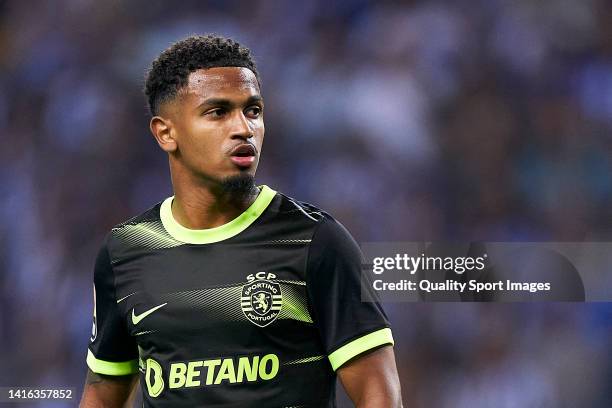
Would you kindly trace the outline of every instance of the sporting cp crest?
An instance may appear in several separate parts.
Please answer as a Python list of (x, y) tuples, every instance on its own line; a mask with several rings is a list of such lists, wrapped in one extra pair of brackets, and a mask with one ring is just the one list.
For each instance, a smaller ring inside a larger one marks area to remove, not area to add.
[(279, 284), (267, 279), (258, 278), (248, 283), (242, 287), (241, 302), (241, 307), (243, 312), (249, 321), (260, 327), (264, 327), (272, 323), (278, 316), (282, 307), (282, 296), (281, 289)]

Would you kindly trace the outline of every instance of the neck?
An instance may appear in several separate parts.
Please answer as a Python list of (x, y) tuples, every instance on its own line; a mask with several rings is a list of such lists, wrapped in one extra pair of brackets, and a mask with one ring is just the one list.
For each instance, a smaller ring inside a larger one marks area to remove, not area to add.
[(242, 193), (224, 191), (222, 186), (218, 182), (195, 180), (191, 177), (183, 177), (172, 172), (172, 181), (174, 192), (174, 198), (171, 209), (174, 219), (183, 226), (190, 229), (207, 229), (221, 226), (233, 220), (246, 210), (256, 199), (259, 193), (259, 189), (255, 187), (250, 191)]

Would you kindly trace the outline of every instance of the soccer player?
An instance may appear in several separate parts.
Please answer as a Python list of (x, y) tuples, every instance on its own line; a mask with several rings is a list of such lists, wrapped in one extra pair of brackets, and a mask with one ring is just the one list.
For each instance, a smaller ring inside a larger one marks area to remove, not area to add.
[(94, 274), (94, 321), (87, 358), (88, 372), (81, 407), (121, 407), (134, 388), (138, 371), (145, 407), (334, 407), (336, 374), (357, 407), (401, 407), (400, 389), (392, 347), (393, 341), (387, 318), (371, 292), (360, 285), (361, 251), (347, 231), (327, 213), (254, 182), (264, 136), (264, 107), (258, 72), (248, 50), (229, 38), (194, 36), (175, 43), (153, 62), (144, 87), (152, 116), (149, 127), (161, 149), (168, 154), (174, 196), (112, 229), (97, 257)]

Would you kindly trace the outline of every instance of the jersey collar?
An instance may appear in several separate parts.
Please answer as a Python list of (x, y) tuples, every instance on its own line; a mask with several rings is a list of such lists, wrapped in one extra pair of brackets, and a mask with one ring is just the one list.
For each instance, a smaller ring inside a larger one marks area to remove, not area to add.
[(238, 234), (243, 231), (249, 226), (261, 215), (271, 202), (276, 194), (276, 192), (264, 184), (261, 188), (260, 193), (252, 205), (236, 218), (229, 222), (221, 226), (208, 229), (189, 229), (179, 224), (174, 218), (172, 214), (171, 207), (174, 196), (166, 198), (163, 202), (160, 209), (160, 217), (165, 230), (175, 239), (179, 241), (191, 244), (207, 244), (222, 241), (230, 238)]

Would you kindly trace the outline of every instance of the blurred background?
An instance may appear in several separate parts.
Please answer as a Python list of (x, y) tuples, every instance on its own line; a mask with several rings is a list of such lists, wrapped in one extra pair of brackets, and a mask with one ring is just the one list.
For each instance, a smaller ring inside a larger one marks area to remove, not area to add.
[[(76, 386), (79, 394), (86, 374), (85, 355), (91, 328), (93, 261), (103, 237), (112, 226), (144, 210), (171, 194), (166, 158), (149, 134), (146, 104), (141, 91), (147, 66), (160, 51), (190, 33), (216, 33), (233, 37), (253, 50), (263, 81), (267, 130), (258, 182), (328, 210), (348, 227), (358, 241), (430, 240), (567, 241), (605, 241), (612, 237), (612, 2), (591, 0), (273, 1), (98, 1), (88, 0), (32, 1), (4, 0), (0, 2), (0, 274), (0, 386)], [(612, 407), (612, 307), (608, 304), (389, 304), (385, 305), (393, 324), (405, 407)]]

